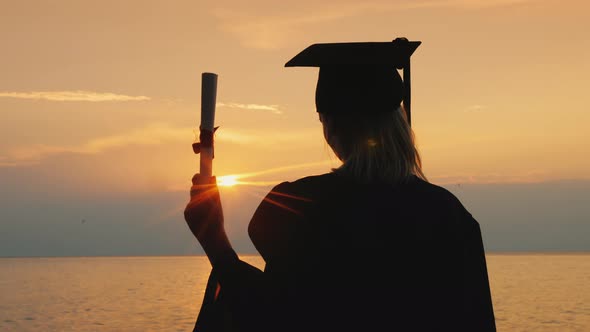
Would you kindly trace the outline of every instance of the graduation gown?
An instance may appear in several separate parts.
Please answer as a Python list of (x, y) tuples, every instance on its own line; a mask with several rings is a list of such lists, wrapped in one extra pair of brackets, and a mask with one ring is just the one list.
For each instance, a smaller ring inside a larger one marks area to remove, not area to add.
[(479, 224), (453, 194), (443, 188), (414, 177), (399, 185), (375, 184), (360, 184), (334, 172), (322, 175), (308, 177), (292, 182), (283, 182), (272, 189), (257, 208), (249, 225), (249, 236), (266, 263), (264, 272), (240, 260), (234, 252), (228, 253), (212, 270), (202, 307), (194, 330), (199, 332), (222, 331), (495, 331), (495, 323), (483, 245)]

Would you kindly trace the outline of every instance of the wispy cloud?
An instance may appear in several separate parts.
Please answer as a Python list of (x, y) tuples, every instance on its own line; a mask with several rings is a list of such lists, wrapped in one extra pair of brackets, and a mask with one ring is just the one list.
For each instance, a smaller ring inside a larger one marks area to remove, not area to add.
[(221, 29), (236, 37), (244, 46), (259, 49), (276, 49), (284, 47), (290, 44), (295, 37), (300, 37), (304, 32), (305, 28), (315, 24), (328, 22), (348, 17), (354, 16), (356, 11), (360, 10), (357, 6), (353, 7), (343, 4), (335, 8), (333, 7), (328, 10), (323, 10), (320, 6), (312, 13), (302, 13), (274, 15), (261, 15), (257, 12), (252, 12), (236, 10), (232, 8), (217, 8), (213, 13), (219, 20)]
[(283, 113), (279, 106), (275, 104), (270, 105), (256, 104), (248, 104), (229, 102), (231, 103), (223, 103), (221, 102), (216, 104), (216, 106), (221, 108), (242, 109), (260, 111), (268, 111), (274, 114), (281, 114)]
[[(324, 173), (333, 168), (337, 167), (341, 164), (339, 161), (331, 160), (322, 160), (324, 161), (319, 161), (303, 163), (292, 165), (288, 165), (280, 167), (275, 167), (262, 170), (245, 173), (232, 174), (217, 177), (219, 183), (219, 180), (229, 180), (238, 185), (244, 185), (254, 187), (263, 186), (263, 187), (275, 185), (281, 182), (284, 177), (278, 176), (276, 175), (281, 175), (289, 174), (292, 176), (304, 176), (307, 174), (317, 174)], [(186, 184), (182, 183), (170, 186), (166, 189), (169, 191), (186, 191)]]
[(174, 141), (189, 140), (191, 139), (193, 128), (188, 127), (184, 128), (176, 128), (163, 124), (156, 123), (148, 126), (117, 135), (113, 135), (91, 139), (83, 143), (64, 146), (60, 145), (35, 144), (17, 147), (8, 150), (6, 154), (0, 156), (0, 166), (6, 167), (36, 164), (46, 158), (57, 155), (70, 153), (75, 154), (95, 154), (104, 152), (108, 150), (131, 145), (159, 145)]
[[(176, 127), (163, 123), (154, 123), (142, 128), (138, 128), (125, 133), (95, 138), (78, 144), (66, 145), (34, 144), (6, 149), (0, 153), (0, 167), (14, 167), (37, 164), (43, 160), (50, 157), (63, 154), (98, 154), (113, 149), (137, 145), (161, 145), (176, 142), (189, 142), (194, 139), (196, 128), (190, 127)], [(317, 143), (316, 139), (322, 136), (320, 132), (308, 130), (287, 132), (268, 131), (263, 133), (255, 132), (250, 132), (229, 128), (222, 127), (216, 134), (216, 141), (244, 145), (254, 148), (270, 149), (281, 148), (294, 142), (303, 143), (301, 142)]]
[(473, 113), (482, 112), (484, 111), (488, 108), (484, 105), (481, 105), (477, 104), (476, 105), (472, 105), (465, 108), (465, 112), (475, 112)]
[(216, 135), (216, 141), (225, 142), (269, 150), (278, 149), (283, 149), (287, 146), (291, 146), (295, 143), (298, 147), (307, 146), (313, 146), (323, 142), (323, 137), (320, 129), (313, 128), (288, 131), (282, 130), (275, 130), (271, 129), (262, 131), (245, 131), (237, 129), (221, 127)]
[(436, 175), (428, 178), (431, 182), (441, 185), (453, 185), (459, 187), (465, 184), (489, 184), (512, 183), (535, 183), (552, 180), (555, 178), (548, 171), (540, 170), (531, 170), (515, 173), (506, 174), (496, 173), (490, 173), (474, 174)]
[(43, 91), (21, 92), (0, 92), (0, 98), (13, 98), (18, 99), (41, 100), (68, 102), (80, 101), (93, 102), (118, 101), (143, 101), (150, 100), (150, 98), (146, 96), (132, 96), (106, 92), (98, 92), (77, 90), (75, 91)]
[[(229, 8), (219, 7), (213, 10), (213, 15), (218, 19), (221, 29), (236, 37), (244, 46), (259, 49), (277, 49), (292, 45), (293, 41), (302, 38), (308, 39), (310, 29), (317, 29), (319, 24), (333, 23), (335, 21), (362, 16), (371, 16), (396, 13), (407, 10), (430, 8), (453, 8), (469, 10), (479, 10), (491, 8), (518, 5), (535, 2), (537, 0), (442, 0), (400, 1), (382, 0), (380, 1), (361, 1), (350, 2), (340, 1), (336, 3), (328, 1), (314, 3), (314, 12), (294, 10), (282, 13), (263, 13), (243, 8)], [(250, 6), (250, 8), (260, 8), (260, 6)]]
[(409, 2), (402, 7), (407, 8), (425, 8), (448, 7), (454, 8), (477, 9), (481, 9), (493, 7), (501, 7), (524, 4), (533, 2), (539, 0), (431, 0), (429, 1), (417, 1)]

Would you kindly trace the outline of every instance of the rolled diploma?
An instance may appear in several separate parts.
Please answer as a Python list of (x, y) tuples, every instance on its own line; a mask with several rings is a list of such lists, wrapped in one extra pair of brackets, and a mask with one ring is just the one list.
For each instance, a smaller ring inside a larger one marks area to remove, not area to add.
[[(218, 75), (213, 73), (203, 73), (202, 76), (201, 110), (201, 117), (200, 130), (207, 130), (212, 132), (214, 128), (216, 99), (217, 81)], [(201, 147), (200, 158), (200, 174), (203, 176), (212, 176), (213, 147)]]

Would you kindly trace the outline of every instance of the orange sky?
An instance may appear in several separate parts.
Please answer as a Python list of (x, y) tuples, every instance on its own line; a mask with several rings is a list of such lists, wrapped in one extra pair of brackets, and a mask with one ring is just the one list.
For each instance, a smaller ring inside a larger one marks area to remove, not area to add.
[[(219, 74), (217, 122), (221, 127), (217, 135), (215, 170), (216, 175), (251, 173), (280, 167), (279, 171), (259, 174), (254, 180), (276, 182), (327, 171), (337, 164), (323, 140), (313, 101), (317, 71), (313, 68), (283, 68), (284, 62), (313, 42), (364, 41), (386, 41), (401, 36), (424, 42), (413, 57), (413, 123), (427, 176), (435, 183), (472, 182), (524, 182), (558, 179), (588, 179), (590, 166), (589, 96), (587, 90), (590, 74), (590, 40), (587, 36), (589, 6), (580, 0), (567, 2), (512, 0), (482, 1), (444, 0), (403, 2), (399, 1), (299, 1), (294, 3), (269, 1), (106, 1), (4, 2), (0, 22), (2, 49), (0, 92), (0, 173), (5, 168), (38, 168), (64, 190), (122, 191), (127, 192), (182, 189), (196, 169), (197, 157), (191, 154), (192, 130), (199, 125), (200, 72), (211, 71)], [(312, 163), (307, 167), (282, 167)]]
[(590, 111), (590, 70), (589, 5), (583, 1), (516, 0), (324, 1), (113, 1), (2, 1), (0, 16), (0, 256), (77, 255), (153, 255), (198, 253), (200, 249), (181, 218), (191, 178), (199, 163), (190, 146), (199, 123), (201, 72), (219, 73), (215, 175), (239, 174), (242, 185), (221, 189), (227, 232), (238, 252), (255, 252), (245, 230), (252, 214), (264, 195), (277, 183), (327, 171), (338, 164), (325, 142), (313, 103), (317, 68), (284, 68), (285, 61), (315, 42), (388, 41), (401, 36), (424, 42), (412, 57), (413, 123), (427, 178), (453, 192), (481, 224), (486, 248), (493, 250), (588, 250), (590, 206)]

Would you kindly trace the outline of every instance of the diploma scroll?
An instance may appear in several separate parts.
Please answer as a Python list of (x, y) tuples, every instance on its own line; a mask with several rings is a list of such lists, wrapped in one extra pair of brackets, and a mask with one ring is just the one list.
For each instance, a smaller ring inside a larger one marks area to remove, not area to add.
[(213, 73), (202, 73), (202, 80), (201, 107), (200, 139), (201, 141), (200, 156), (200, 174), (203, 176), (213, 176), (212, 168), (214, 153), (213, 135), (215, 130), (214, 128), (215, 112), (217, 88), (217, 83), (218, 75)]

